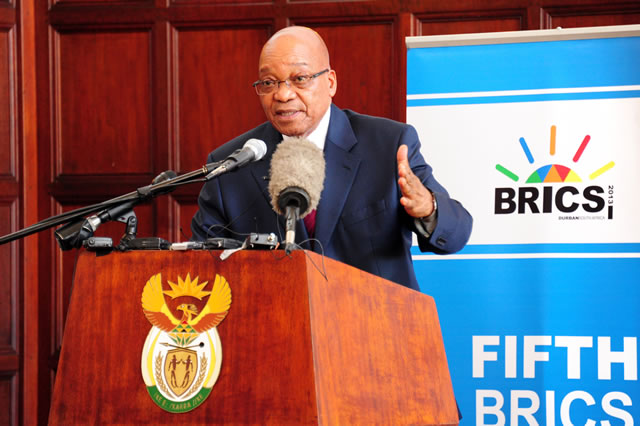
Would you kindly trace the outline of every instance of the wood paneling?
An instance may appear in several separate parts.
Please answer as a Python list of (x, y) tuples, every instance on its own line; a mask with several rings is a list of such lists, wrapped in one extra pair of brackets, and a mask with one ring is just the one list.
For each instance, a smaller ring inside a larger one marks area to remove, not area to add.
[(52, 4), (55, 5), (61, 4), (66, 5), (68, 4), (73, 5), (75, 4), (80, 5), (101, 5), (116, 6), (120, 5), (140, 3), (149, 5), (153, 4), (153, 0), (51, 0)]
[[(19, 369), (20, 307), (18, 273), (19, 262), (17, 258), (18, 243), (14, 242), (0, 246), (0, 298), (0, 424), (16, 424), (19, 402), (17, 373)], [(0, 199), (0, 235), (4, 235), (17, 229), (17, 201)], [(16, 194), (13, 198), (18, 199)]]
[(420, 35), (426, 36), (433, 35), (472, 33), (491, 32), (514, 31), (526, 29), (526, 11), (514, 11), (512, 12), (497, 12), (490, 15), (479, 16), (476, 14), (465, 14), (450, 16), (416, 16), (420, 21)]
[(13, 177), (15, 173), (15, 155), (16, 149), (15, 126), (15, 81), (14, 76), (15, 72), (14, 43), (13, 30), (5, 28), (0, 28), (0, 176), (9, 176)]
[(561, 27), (565, 28), (582, 27), (608, 26), (613, 25), (628, 25), (640, 23), (640, 3), (637, 3), (635, 9), (630, 9), (623, 13), (613, 10), (599, 8), (595, 9), (586, 8), (582, 10), (559, 8), (545, 8), (543, 12), (547, 15), (548, 28), (554, 28)]
[[(14, 301), (11, 296), (12, 292), (12, 279), (4, 279), (6, 277), (11, 278), (11, 265), (13, 260), (11, 254), (11, 245), (8, 244), (0, 246), (0, 276), (3, 278), (0, 282), (0, 293), (10, 297), (0, 297), (0, 352), (11, 347), (14, 334), (13, 329), (15, 325), (12, 313), (14, 306)], [(0, 221), (4, 222), (7, 218), (7, 207), (0, 204)], [(2, 236), (8, 233), (8, 226), (0, 226)]]
[(206, 5), (229, 6), (235, 6), (243, 4), (257, 5), (258, 4), (267, 4), (274, 3), (274, 1), (264, 0), (204, 0), (169, 0), (171, 5)]
[(208, 153), (225, 142), (266, 120), (257, 96), (251, 84), (257, 79), (258, 61), (261, 47), (271, 34), (271, 28), (265, 25), (256, 28), (215, 28), (179, 27), (174, 30), (173, 37), (175, 63), (173, 68), (175, 85), (173, 89), (176, 121), (175, 130), (177, 169), (183, 172), (190, 171), (204, 164)]
[[(18, 262), (16, 258), (17, 252), (17, 243), (13, 243), (0, 246), (0, 293), (2, 296), (0, 298), (0, 353), (11, 353), (16, 354), (18, 350), (16, 346), (17, 330), (19, 323), (17, 316), (18, 308), (18, 293), (17, 295), (18, 283), (17, 270)], [(15, 230), (16, 226), (16, 203), (11, 201), (0, 200), (0, 235), (5, 235)], [(0, 363), (0, 371), (6, 369)]]
[(176, 238), (181, 241), (190, 239), (192, 235), (191, 228), (191, 220), (198, 209), (197, 202), (194, 201), (190, 202), (184, 202), (176, 203), (176, 207), (175, 207), (177, 222), (179, 228), (176, 234)]
[[(331, 66), (337, 73), (338, 89), (333, 102), (341, 108), (348, 108), (363, 113), (393, 118), (393, 99), (397, 90), (403, 90), (394, 76), (394, 60), (399, 60), (403, 55), (393, 43), (393, 19), (388, 17), (385, 19), (375, 20), (368, 18), (362, 24), (344, 23), (316, 23), (299, 19), (294, 24), (308, 26), (316, 30), (324, 39), (330, 53)], [(354, 46), (376, 46), (370, 49), (355, 49)]]
[(16, 377), (13, 375), (0, 374), (0, 424), (7, 425), (15, 424), (17, 417), (17, 396), (15, 393), (16, 387)]
[(109, 32), (71, 32), (55, 33), (54, 79), (56, 83), (55, 106), (55, 175), (70, 174), (149, 173), (152, 169), (151, 105), (153, 101), (151, 94), (151, 34), (147, 31), (122, 31)]
[[(250, 84), (257, 78), (258, 56), (263, 43), (274, 31), (291, 24), (311, 26), (325, 38), (338, 79), (338, 91), (334, 101), (340, 107), (404, 121), (406, 106), (406, 36), (581, 27), (640, 23), (640, 5), (637, 0), (456, 0), (445, 2), (434, 0), (262, 0), (23, 0), (0, 0), (0, 231), (4, 234), (68, 209), (109, 199), (149, 183), (154, 176), (168, 168), (182, 173), (201, 167), (210, 150), (264, 121), (264, 114)], [(0, 276), (4, 277), (0, 290), (11, 297), (0, 300), (0, 424), (44, 423), (47, 419), (53, 361), (49, 357), (59, 347), (71, 286), (75, 253), (61, 252), (47, 231), (22, 243), (0, 246)], [(198, 185), (191, 185), (136, 209), (140, 221), (139, 236), (158, 236), (180, 242), (190, 237), (190, 220), (197, 207)], [(109, 235), (117, 242), (125, 229), (122, 223), (103, 224), (97, 235)]]

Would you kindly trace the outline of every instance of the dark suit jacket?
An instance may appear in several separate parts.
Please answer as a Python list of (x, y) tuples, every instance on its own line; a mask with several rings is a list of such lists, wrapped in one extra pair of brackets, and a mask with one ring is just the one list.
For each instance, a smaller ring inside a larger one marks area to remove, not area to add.
[[(437, 202), (437, 227), (428, 239), (418, 235), (420, 251), (430, 251), (441, 254), (456, 252), (465, 245), (471, 232), (472, 218), (460, 203), (450, 198), (447, 192), (433, 177), (431, 167), (426, 164), (420, 152), (420, 144), (417, 133), (412, 126), (386, 119), (362, 115), (332, 106), (330, 122), (324, 150), (326, 173), (324, 187), (317, 210), (315, 236), (319, 242), (304, 247), (413, 289), (419, 289), (414, 273), (410, 251), (414, 221), (404, 210), (399, 201), (401, 195), (397, 182), (397, 167), (396, 154), (401, 143), (409, 147), (409, 159), (412, 170), (435, 195)], [(273, 232), (283, 240), (284, 219), (272, 210), (268, 189), (270, 159), (282, 137), (271, 124), (267, 122), (225, 144), (210, 154), (206, 162), (219, 161), (241, 147), (250, 138), (262, 139), (267, 144), (267, 153), (263, 159), (206, 183), (203, 187), (198, 200), (199, 208), (192, 221), (193, 240), (203, 240), (209, 237), (228, 237), (243, 239), (240, 234)], [(296, 242), (307, 240), (308, 234), (301, 219), (296, 228)]]

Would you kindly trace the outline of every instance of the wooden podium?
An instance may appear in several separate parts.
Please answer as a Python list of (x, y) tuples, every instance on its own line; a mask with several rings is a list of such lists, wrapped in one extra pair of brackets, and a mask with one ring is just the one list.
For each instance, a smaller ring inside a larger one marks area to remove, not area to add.
[[(78, 260), (50, 415), (50, 424), (318, 424), (386, 424), (457, 425), (458, 417), (435, 305), (432, 298), (330, 259), (308, 252), (296, 251), (289, 258), (281, 251), (239, 251), (222, 262), (219, 252), (189, 251), (185, 252), (139, 251), (96, 257), (93, 253), (83, 252)], [(227, 316), (217, 327), (222, 347), (222, 363), (218, 378), (207, 399), (192, 411), (177, 413), (165, 411), (152, 400), (141, 374), (142, 350), (152, 326), (142, 310), (141, 298), (146, 282), (158, 273), (162, 274), (163, 289), (170, 290), (167, 281), (176, 282), (187, 275), (209, 283), (205, 289), (210, 290), (216, 273), (226, 278), (231, 289), (232, 302)]]

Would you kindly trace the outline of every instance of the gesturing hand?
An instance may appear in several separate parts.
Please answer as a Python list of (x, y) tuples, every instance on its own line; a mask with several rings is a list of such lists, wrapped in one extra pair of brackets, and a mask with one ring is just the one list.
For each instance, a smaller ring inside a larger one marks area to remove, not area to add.
[(408, 149), (406, 145), (401, 145), (397, 152), (398, 174), (398, 182), (402, 195), (400, 202), (411, 217), (420, 218), (430, 215), (433, 211), (434, 206), (433, 201), (433, 197), (431, 193), (411, 170), (408, 160)]

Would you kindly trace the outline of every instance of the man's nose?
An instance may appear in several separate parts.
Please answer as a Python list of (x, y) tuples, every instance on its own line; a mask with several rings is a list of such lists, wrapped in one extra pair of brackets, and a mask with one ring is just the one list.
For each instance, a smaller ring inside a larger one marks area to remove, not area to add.
[(291, 88), (291, 84), (289, 80), (285, 80), (283, 81), (279, 81), (275, 93), (275, 99), (282, 102), (286, 102), (288, 100), (292, 99), (296, 96), (296, 92)]

